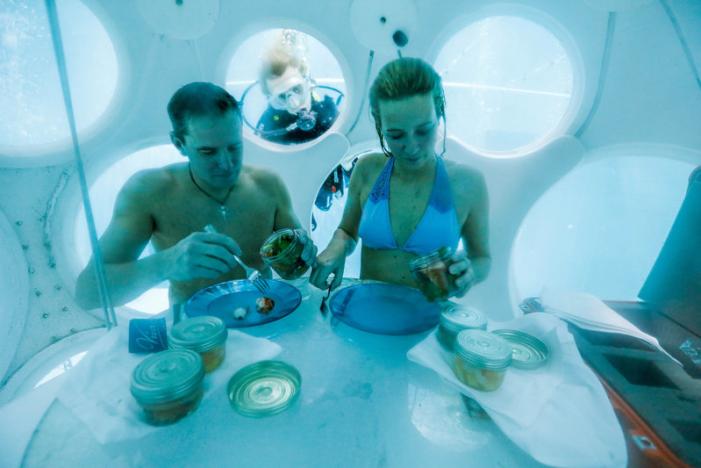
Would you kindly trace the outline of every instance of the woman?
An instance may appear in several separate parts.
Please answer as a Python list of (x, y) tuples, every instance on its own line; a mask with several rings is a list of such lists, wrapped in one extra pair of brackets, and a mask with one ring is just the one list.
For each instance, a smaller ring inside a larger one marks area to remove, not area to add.
[[(346, 256), (352, 252), (359, 236), (363, 241), (361, 260), (361, 278), (377, 280), (416, 287), (409, 265), (412, 260), (446, 246), (455, 250), (462, 237), (468, 254), (456, 254), (449, 271), (456, 276), (457, 296), (462, 296), (475, 284), (486, 278), (491, 263), (488, 240), (488, 197), (483, 176), (473, 168), (447, 161), (435, 152), (440, 119), (445, 120), (445, 100), (440, 77), (429, 64), (417, 58), (400, 58), (389, 63), (381, 69), (370, 90), (370, 107), (383, 152), (369, 155), (359, 160), (352, 174), (344, 215), (327, 248), (319, 255), (310, 282), (320, 288), (337, 287), (342, 279)], [(332, 284), (327, 282), (333, 273), (334, 277)]]

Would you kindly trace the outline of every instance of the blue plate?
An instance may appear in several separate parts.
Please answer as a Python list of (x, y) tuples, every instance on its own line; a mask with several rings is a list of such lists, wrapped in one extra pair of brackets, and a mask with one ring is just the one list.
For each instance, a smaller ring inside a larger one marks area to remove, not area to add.
[[(185, 313), (191, 317), (205, 315), (211, 315), (221, 318), (228, 328), (244, 328), (271, 322), (287, 316), (299, 306), (302, 298), (301, 293), (297, 288), (287, 283), (277, 280), (268, 279), (269, 289), (263, 294), (248, 280), (234, 280), (213, 285), (203, 289), (194, 294), (184, 306)], [(266, 314), (258, 312), (256, 306), (256, 300), (263, 296), (268, 297), (274, 301), (274, 308)], [(247, 315), (242, 319), (234, 318), (234, 310), (241, 307), (247, 309)]]
[(418, 289), (392, 284), (376, 282), (351, 285), (338, 291), (330, 300), (330, 308), (333, 315), (339, 320), (355, 328), (372, 333), (392, 335), (402, 335), (418, 333), (429, 329), (437, 325), (439, 321), (441, 310), (438, 303), (429, 302)]

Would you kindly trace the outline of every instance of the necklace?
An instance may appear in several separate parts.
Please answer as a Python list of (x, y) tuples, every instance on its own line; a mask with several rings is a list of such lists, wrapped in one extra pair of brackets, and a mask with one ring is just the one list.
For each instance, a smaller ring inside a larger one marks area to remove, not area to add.
[(209, 198), (213, 200), (219, 204), (219, 211), (223, 219), (226, 219), (228, 211), (226, 204), (233, 189), (234, 185), (229, 188), (223, 200), (220, 200), (209, 193), (200, 186), (196, 181), (192, 172), (190, 165), (188, 165), (188, 169), (190, 178), (193, 183), (197, 189)]

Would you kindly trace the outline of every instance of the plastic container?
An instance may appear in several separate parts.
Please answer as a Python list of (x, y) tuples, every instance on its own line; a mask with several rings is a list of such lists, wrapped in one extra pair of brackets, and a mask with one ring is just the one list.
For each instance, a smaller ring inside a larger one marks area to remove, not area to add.
[(209, 373), (218, 368), (225, 359), (226, 349), (226, 340), (228, 333), (224, 323), (220, 318), (212, 316), (199, 316), (186, 319), (173, 326), (170, 333), (169, 340), (170, 349), (188, 349), (193, 351), (199, 353), (202, 358), (205, 372)]
[(419, 288), (430, 301), (441, 300), (447, 299), (457, 288), (455, 282), (455, 276), (449, 273), (448, 268), (453, 263), (452, 258), (452, 250), (448, 247), (441, 247), (440, 249), (425, 256), (413, 260), (410, 264), (411, 271), (418, 284)]
[(276, 231), (266, 239), (259, 252), (263, 261), (277, 272), (283, 279), (294, 279), (302, 275), (309, 269), (310, 265), (302, 259), (302, 254), (304, 247), (300, 234), (294, 230), (289, 228)]
[(131, 393), (142, 409), (145, 421), (152, 425), (165, 425), (174, 423), (196, 409), (203, 395), (203, 387), (204, 369), (202, 359), (198, 353), (185, 349), (161, 351), (146, 358), (136, 366), (132, 374), (130, 389)]
[(454, 351), (454, 346), (457, 334), (461, 331), (469, 329), (477, 329), (486, 330), (487, 324), (487, 316), (477, 309), (470, 307), (455, 304), (450, 306), (449, 308), (441, 313), (439, 326), (437, 332), (437, 338), (441, 345), (448, 351)]
[(477, 390), (488, 392), (497, 390), (503, 382), (507, 370), (512, 360), (512, 347), (505, 339), (486, 331), (473, 329), (461, 331), (457, 336), (455, 344), (455, 353), (453, 370), (457, 378), (466, 385)]

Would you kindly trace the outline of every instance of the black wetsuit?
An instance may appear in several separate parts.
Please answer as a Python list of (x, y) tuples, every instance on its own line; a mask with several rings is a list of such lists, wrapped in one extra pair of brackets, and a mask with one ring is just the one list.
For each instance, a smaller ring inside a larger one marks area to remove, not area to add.
[(272, 142), (290, 144), (303, 143), (314, 139), (326, 132), (333, 124), (338, 116), (338, 109), (334, 101), (330, 96), (326, 95), (321, 101), (316, 100), (312, 95), (312, 102), (311, 111), (316, 113), (316, 125), (310, 130), (303, 130), (299, 128), (286, 132), (282, 130), (296, 122), (297, 116), (288, 112), (287, 110), (277, 110), (269, 106), (259, 120), (255, 131), (264, 139)]

